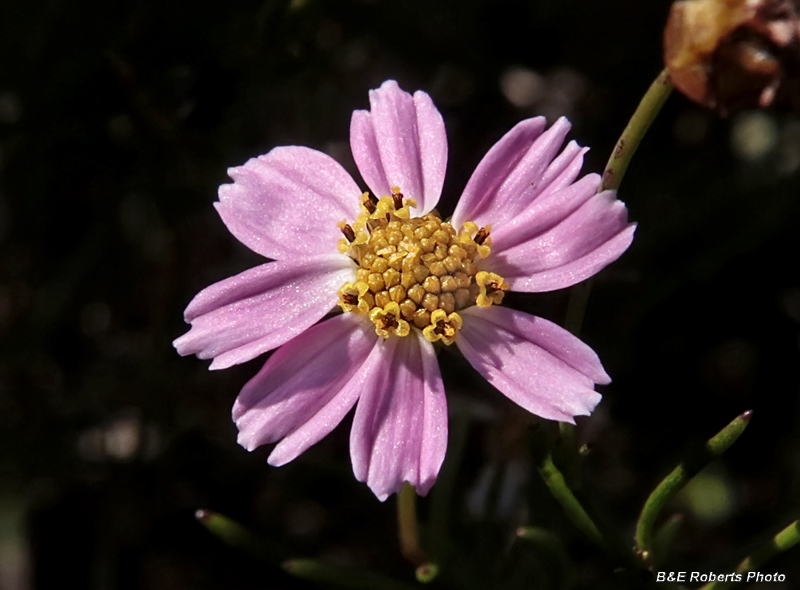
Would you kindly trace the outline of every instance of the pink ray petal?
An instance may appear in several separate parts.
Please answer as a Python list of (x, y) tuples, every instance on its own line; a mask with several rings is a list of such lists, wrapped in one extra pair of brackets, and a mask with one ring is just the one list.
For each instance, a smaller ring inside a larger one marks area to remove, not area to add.
[(186, 308), (185, 319), (192, 324), (191, 330), (173, 342), (180, 355), (196, 354), (202, 359), (213, 358), (210, 369), (220, 369), (249, 360), (290, 340), (318, 321), (336, 305), (338, 288), (355, 277), (355, 267), (349, 258), (336, 254), (304, 259), (299, 258), (264, 264), (210, 286), (199, 293)]
[(579, 172), (585, 150), (571, 141), (559, 156), (559, 150), (570, 127), (570, 123), (564, 118), (560, 118), (545, 132), (545, 120), (541, 117), (521, 121), (496, 143), (483, 158), (470, 179), (454, 212), (452, 220), (454, 227), (461, 227), (465, 221), (473, 221), (480, 226), (490, 225), (496, 229), (526, 210), (539, 198), (572, 182)]
[[(613, 191), (603, 191), (583, 202), (581, 206), (555, 225), (538, 234), (535, 222), (530, 225), (535, 234), (527, 231), (524, 223), (505, 236), (498, 236), (501, 248), (494, 248), (490, 257), (484, 264), (494, 272), (502, 276), (509, 282), (512, 291), (541, 292), (564, 288), (575, 284), (595, 274), (619, 257), (631, 244), (636, 224), (628, 223), (627, 210), (624, 204), (616, 199)], [(507, 247), (508, 242), (516, 244)]]
[(498, 226), (493, 226), (491, 232), (493, 255), (498, 255), (502, 252), (544, 233), (562, 222), (596, 194), (601, 178), (596, 174), (588, 174), (575, 183), (542, 195), (530, 204), (529, 208), (513, 218)]
[(575, 415), (589, 415), (602, 397), (593, 389), (595, 383), (604, 384), (611, 382), (594, 351), (567, 331), (544, 319), (521, 312), (498, 306), (482, 308), (476, 306), (461, 311), (464, 322), (456, 343), (472, 366), (501, 392), (514, 402), (532, 413), (544, 418), (573, 423)]
[(440, 197), (444, 179), (447, 160), (447, 141), (443, 119), (428, 94), (418, 90), (413, 96), (401, 90), (395, 81), (390, 80), (383, 83), (379, 89), (370, 91), (370, 111), (354, 111), (351, 122), (351, 147), (356, 164), (370, 190), (378, 197), (391, 194), (392, 187), (399, 186), (405, 197), (417, 200), (416, 213), (421, 215), (434, 208)]
[(353, 179), (333, 158), (319, 151), (297, 146), (276, 147), (267, 154), (247, 161), (245, 165), (227, 170), (234, 183), (220, 186), (219, 201), (215, 205), (226, 226), (236, 238), (252, 250), (269, 258), (280, 259), (295, 256), (311, 256), (336, 252), (337, 244), (342, 234), (336, 223), (342, 220), (352, 221), (358, 216), (361, 191)]
[(244, 386), (233, 407), (233, 418), (239, 430), (238, 443), (250, 451), (261, 445), (284, 439), (273, 452), (269, 460), (273, 465), (281, 465), (291, 460), (329, 433), (352, 407), (363, 389), (358, 383), (353, 383), (353, 377), (360, 374), (378, 338), (371, 324), (362, 317), (351, 314), (343, 314), (312, 327), (277, 350), (268, 360), (259, 373)]
[(366, 366), (376, 367), (364, 375), (363, 393), (356, 410), (350, 440), (354, 472), (357, 479), (365, 482), (381, 501), (402, 488), (404, 482), (408, 482), (416, 488), (419, 494), (426, 494), (435, 481), (444, 458), (447, 442), (447, 406), (437, 361), (432, 345), (415, 329), (408, 337), (379, 340)]

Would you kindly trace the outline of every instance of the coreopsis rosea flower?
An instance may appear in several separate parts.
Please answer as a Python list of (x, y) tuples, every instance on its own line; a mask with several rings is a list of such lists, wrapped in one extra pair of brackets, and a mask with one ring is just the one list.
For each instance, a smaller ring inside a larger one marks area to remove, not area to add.
[[(593, 387), (610, 381), (596, 354), (586, 344), (551, 322), (500, 305), (507, 290), (535, 292), (564, 288), (591, 276), (620, 255), (631, 243), (635, 225), (628, 223), (626, 207), (609, 191), (597, 193), (601, 178), (594, 173), (577, 179), (586, 149), (571, 142), (559, 153), (570, 124), (562, 118), (546, 131), (544, 118), (524, 119), (491, 148), (472, 175), (449, 222), (433, 211), (441, 195), (447, 159), (447, 141), (442, 117), (426, 92), (406, 93), (392, 80), (370, 92), (370, 110), (353, 112), (350, 142), (355, 162), (370, 192), (365, 192), (335, 160), (321, 152), (298, 146), (279, 147), (228, 172), (235, 182), (220, 187), (217, 210), (234, 237), (271, 261), (204, 289), (189, 305), (184, 316), (193, 327), (174, 343), (179, 353), (213, 359), (211, 369), (225, 368), (278, 348), (239, 394), (232, 411), (241, 443), (247, 450), (278, 441), (268, 460), (275, 467), (289, 462), (329, 433), (355, 405), (350, 442), (354, 474), (382, 500), (408, 482), (425, 495), (437, 477), (447, 445), (447, 406), (434, 345), (456, 346), (478, 372), (510, 399), (539, 417), (568, 422), (591, 412), (601, 397)], [(335, 309), (342, 313), (320, 322)]]

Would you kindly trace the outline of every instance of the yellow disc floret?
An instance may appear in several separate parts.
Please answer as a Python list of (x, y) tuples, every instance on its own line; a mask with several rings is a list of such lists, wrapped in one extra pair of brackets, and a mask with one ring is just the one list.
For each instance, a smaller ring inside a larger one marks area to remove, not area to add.
[(343, 311), (367, 315), (375, 326), (376, 333), (383, 337), (409, 335), (412, 325), (421, 330), (426, 339), (432, 342), (441, 341), (448, 345), (454, 342), (464, 321), (457, 311), (476, 304), (482, 307), (500, 303), (509, 285), (497, 274), (478, 270), (477, 262), (488, 257), (491, 251), (490, 227), (480, 228), (473, 222), (467, 222), (458, 233), (448, 222), (444, 222), (433, 212), (420, 217), (411, 217), (410, 208), (417, 206), (413, 199), (405, 199), (399, 189), (394, 187), (391, 194), (374, 201), (366, 192), (362, 197), (362, 212), (353, 223), (339, 222), (344, 237), (339, 244), (340, 252), (348, 254), (358, 265), (356, 282), (343, 285), (339, 291), (339, 304)]

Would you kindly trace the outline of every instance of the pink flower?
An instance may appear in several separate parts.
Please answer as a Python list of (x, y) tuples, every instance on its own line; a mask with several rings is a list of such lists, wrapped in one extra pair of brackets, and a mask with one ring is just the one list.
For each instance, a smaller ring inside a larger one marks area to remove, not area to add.
[[(498, 305), (505, 291), (541, 292), (564, 288), (590, 277), (622, 254), (632, 241), (635, 225), (628, 223), (626, 207), (609, 191), (597, 193), (601, 178), (593, 173), (577, 180), (586, 150), (571, 142), (558, 153), (571, 124), (563, 118), (546, 130), (543, 117), (521, 121), (491, 148), (472, 175), (448, 224), (431, 213), (440, 198), (447, 160), (447, 143), (443, 119), (426, 93), (407, 94), (393, 80), (370, 92), (370, 110), (353, 112), (350, 143), (358, 169), (375, 198), (363, 193), (347, 172), (328, 155), (302, 146), (279, 147), (228, 172), (235, 182), (220, 187), (217, 210), (233, 235), (252, 250), (274, 260), (206, 288), (186, 307), (185, 318), (193, 327), (173, 343), (180, 354), (213, 359), (211, 369), (225, 368), (279, 347), (241, 392), (232, 408), (241, 444), (249, 450), (278, 441), (268, 460), (275, 467), (289, 462), (329, 433), (356, 406), (350, 440), (353, 471), (382, 500), (408, 482), (425, 495), (437, 477), (447, 445), (447, 406), (433, 343), (455, 344), (476, 370), (501, 392), (528, 411), (548, 419), (573, 422), (576, 415), (589, 415), (600, 399), (593, 385), (611, 382), (597, 356), (586, 344), (547, 320)], [(335, 308), (346, 311), (320, 322)]]

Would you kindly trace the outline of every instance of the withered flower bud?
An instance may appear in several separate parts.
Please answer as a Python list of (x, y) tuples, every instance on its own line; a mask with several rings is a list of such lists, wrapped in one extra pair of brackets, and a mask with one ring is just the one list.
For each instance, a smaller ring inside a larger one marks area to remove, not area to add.
[(665, 62), (672, 81), (677, 88), (691, 99), (707, 107), (717, 109), (724, 115), (737, 108), (756, 106), (789, 106), (800, 112), (800, 0), (679, 0), (672, 5), (665, 33)]

